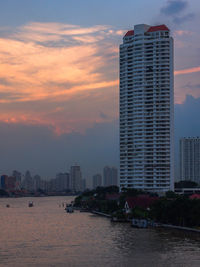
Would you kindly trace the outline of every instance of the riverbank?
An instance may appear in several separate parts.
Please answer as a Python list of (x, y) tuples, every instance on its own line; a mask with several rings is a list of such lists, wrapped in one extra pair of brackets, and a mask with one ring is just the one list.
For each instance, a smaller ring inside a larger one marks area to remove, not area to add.
[(34, 197), (32, 198), (45, 197), (75, 197), (78, 195), (76, 194), (57, 194), (51, 193), (53, 194), (41, 194), (43, 195), (32, 194), (16, 195), (10, 195), (4, 196), (0, 195), (0, 199), (8, 199), (23, 198), (27, 198)]
[(165, 228), (178, 230), (183, 231), (191, 232), (200, 234), (200, 230), (198, 229), (186, 227), (177, 226), (173, 225), (164, 224), (160, 224), (159, 227), (161, 227)]
[(131, 219), (143, 220), (147, 221), (148, 225), (154, 226), (154, 222), (159, 222), (159, 224), (168, 225), (187, 231), (191, 231), (194, 229), (197, 233), (200, 228), (200, 199), (189, 196), (176, 195), (174, 192), (166, 192), (165, 196), (160, 197), (154, 194), (134, 189), (125, 189), (120, 192), (118, 187), (113, 186), (109, 187), (98, 187), (94, 190), (87, 191), (75, 198), (74, 205), (81, 208), (84, 211), (96, 211), (102, 216), (107, 216), (103, 214), (109, 214), (108, 218), (112, 218), (116, 222), (124, 222), (131, 221)]
[(92, 209), (91, 213), (105, 217), (110, 218), (111, 218), (111, 215), (101, 212), (100, 212), (93, 210)]
[[(163, 228), (167, 229), (176, 230), (184, 232), (188, 232), (195, 233), (199, 234), (200, 237), (200, 229), (191, 228), (187, 227), (183, 227), (174, 225), (164, 224), (159, 223), (157, 226), (153, 227), (154, 228)], [(101, 212), (100, 212), (93, 210), (92, 209), (91, 213), (94, 214), (101, 216), (106, 217), (111, 219), (112, 217), (111, 215)], [(118, 222), (117, 219), (116, 222)], [(131, 222), (131, 221), (132, 220), (128, 221)], [(124, 221), (119, 221), (122, 222)]]

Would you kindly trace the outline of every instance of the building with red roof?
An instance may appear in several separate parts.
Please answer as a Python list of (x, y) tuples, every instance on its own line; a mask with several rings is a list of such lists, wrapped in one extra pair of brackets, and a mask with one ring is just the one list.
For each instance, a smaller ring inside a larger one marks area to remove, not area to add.
[[(168, 31), (168, 32), (170, 31), (168, 27), (164, 24), (155, 26), (151, 26), (143, 24), (141, 25), (145, 25), (145, 32), (147, 33), (162, 31)], [(125, 37), (134, 36), (134, 30), (129, 30), (129, 32), (128, 30), (124, 36)]]
[(120, 196), (120, 193), (115, 193), (109, 194), (111, 193), (106, 193), (105, 199), (108, 200), (116, 201), (119, 200)]
[(132, 209), (137, 207), (140, 208), (145, 209), (145, 210), (149, 208), (157, 199), (158, 201), (158, 197), (152, 197), (148, 195), (140, 195), (133, 197), (129, 197), (126, 199), (125, 206), (126, 213), (129, 213)]
[(137, 24), (134, 28), (127, 31), (123, 38), (123, 42), (120, 46), (120, 146), (120, 188), (132, 188), (155, 192), (162, 194), (167, 191), (174, 191), (174, 140), (174, 86), (173, 82), (174, 78), (173, 60), (173, 39), (170, 35), (170, 29), (164, 24), (152, 26), (145, 24)]
[(200, 194), (194, 194), (189, 197), (191, 199), (200, 199)]

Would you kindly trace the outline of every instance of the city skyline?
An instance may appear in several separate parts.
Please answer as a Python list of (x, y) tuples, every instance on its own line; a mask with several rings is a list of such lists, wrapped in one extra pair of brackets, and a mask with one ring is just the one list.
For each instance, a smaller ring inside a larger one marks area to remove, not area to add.
[[(16, 190), (26, 189), (29, 191), (36, 191), (39, 189), (58, 192), (62, 189), (71, 190), (72, 192), (83, 191), (86, 189), (90, 189), (95, 188), (98, 186), (103, 186), (118, 185), (118, 169), (113, 166), (106, 166), (102, 169), (100, 173), (96, 174), (93, 174), (92, 178), (88, 177), (82, 172), (82, 168), (76, 163), (71, 166), (67, 171), (67, 169), (63, 172), (59, 172), (49, 178), (43, 177), (38, 173), (33, 173), (27, 169), (23, 174), (18, 170), (13, 170), (12, 173), (0, 173), (0, 189), (2, 188), (1, 177), (7, 177), (8, 181), (10, 179), (12, 185), (8, 191), (11, 189), (15, 191)], [(109, 170), (105, 178), (105, 169)], [(96, 186), (93, 185), (96, 184)]]
[[(197, 136), (200, 130), (197, 115), (199, 111), (200, 96), (199, 79), (200, 63), (197, 56), (199, 49), (199, 19), (198, 14), (200, 7), (197, 1), (157, 1), (150, 3), (143, 1), (133, 3), (128, 0), (124, 6), (118, 1), (95, 3), (89, 1), (79, 2), (80, 7), (78, 14), (73, 3), (67, 3), (63, 1), (58, 5), (51, 1), (29, 1), (29, 4), (21, 0), (17, 2), (11, 0), (0, 4), (2, 15), (0, 19), (1, 26), (0, 37), (1, 70), (0, 83), (1, 104), (0, 127), (0, 141), (1, 151), (3, 155), (0, 168), (4, 172), (11, 172), (14, 168), (23, 172), (27, 169), (49, 178), (59, 171), (63, 172), (75, 162), (79, 162), (85, 174), (91, 178), (93, 174), (99, 172), (106, 164), (118, 166), (118, 75), (118, 46), (121, 41), (121, 37), (136, 24), (144, 22), (151, 25), (162, 24), (166, 23), (170, 28), (175, 41), (175, 118), (176, 158), (178, 154), (178, 139), (182, 136)], [(100, 9), (105, 16), (98, 15)], [(141, 15), (135, 11), (142, 9)]]

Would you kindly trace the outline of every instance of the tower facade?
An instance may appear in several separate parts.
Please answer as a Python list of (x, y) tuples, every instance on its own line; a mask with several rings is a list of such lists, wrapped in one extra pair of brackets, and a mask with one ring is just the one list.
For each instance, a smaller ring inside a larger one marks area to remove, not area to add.
[(105, 187), (115, 185), (117, 186), (118, 184), (117, 169), (118, 168), (113, 167), (105, 166), (103, 170), (103, 183)]
[(180, 180), (187, 180), (192, 181), (198, 183), (200, 183), (200, 139), (199, 137), (193, 138), (181, 138), (180, 141)]
[(153, 26), (143, 24), (135, 25), (134, 30), (128, 31), (123, 38), (123, 44), (120, 45), (120, 188), (133, 188), (156, 192), (173, 190), (174, 186), (174, 129), (173, 125), (174, 117), (174, 112), (173, 108), (174, 104), (173, 95), (174, 88), (173, 75), (173, 40), (170, 35), (170, 31), (165, 25)]
[(102, 186), (102, 178), (101, 174), (97, 174), (93, 176), (93, 189), (95, 189), (99, 186)]
[(77, 192), (81, 191), (81, 181), (82, 177), (81, 170), (80, 166), (74, 165), (76, 166), (71, 166), (70, 171), (70, 186), (71, 190)]

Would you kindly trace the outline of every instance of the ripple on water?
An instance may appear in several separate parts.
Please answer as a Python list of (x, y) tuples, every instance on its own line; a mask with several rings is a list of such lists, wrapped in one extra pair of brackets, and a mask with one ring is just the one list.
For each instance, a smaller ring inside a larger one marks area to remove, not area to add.
[[(107, 266), (111, 267), (122, 266), (167, 266), (199, 266), (200, 258), (200, 241), (182, 236), (175, 235), (168, 231), (163, 231), (139, 229), (131, 228), (129, 224), (111, 223), (108, 219), (87, 213), (81, 213), (77, 211), (72, 214), (66, 213), (63, 208), (59, 207), (60, 203), (72, 201), (70, 197), (49, 197), (45, 198), (36, 198), (0, 199), (0, 212), (1, 216), (0, 239), (0, 266), (14, 266), (18, 267), (31, 266), (91, 266)], [(34, 208), (28, 208), (28, 202), (34, 200)], [(9, 203), (11, 208), (4, 207)]]

